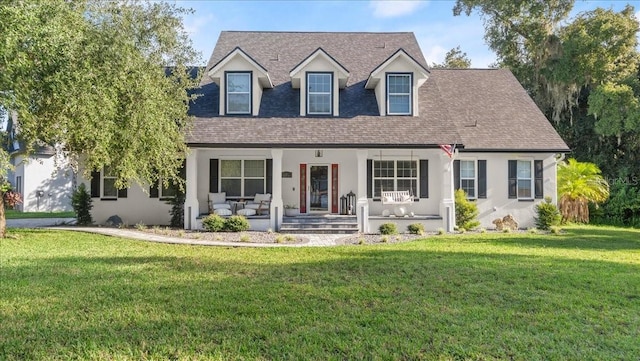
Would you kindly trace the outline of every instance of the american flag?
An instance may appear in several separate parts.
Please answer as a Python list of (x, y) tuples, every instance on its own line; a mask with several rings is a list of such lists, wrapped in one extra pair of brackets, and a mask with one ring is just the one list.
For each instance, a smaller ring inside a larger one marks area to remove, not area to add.
[(442, 144), (440, 145), (439, 145), (442, 150), (451, 158), (455, 150), (455, 145), (447, 144)]

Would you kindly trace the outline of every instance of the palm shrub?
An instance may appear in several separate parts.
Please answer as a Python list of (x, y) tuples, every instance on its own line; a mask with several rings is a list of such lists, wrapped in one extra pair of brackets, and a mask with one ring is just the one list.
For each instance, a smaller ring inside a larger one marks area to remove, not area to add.
[(215, 214), (211, 214), (202, 219), (203, 228), (208, 231), (213, 232), (219, 232), (224, 230), (225, 226), (225, 220), (222, 216)]
[(550, 197), (545, 197), (545, 201), (540, 203), (535, 206), (535, 211), (537, 216), (535, 218), (535, 223), (537, 228), (543, 230), (549, 230), (553, 226), (558, 226), (560, 223), (562, 218), (560, 212), (555, 204), (553, 204)]
[(589, 202), (601, 203), (607, 200), (609, 196), (609, 186), (606, 180), (601, 176), (601, 171), (595, 164), (586, 162), (579, 162), (574, 159), (570, 159), (566, 162), (559, 164), (557, 173), (558, 181), (558, 193), (560, 197), (560, 201), (559, 206), (563, 221), (589, 223)]
[(226, 219), (224, 226), (224, 231), (235, 232), (240, 232), (249, 230), (250, 226), (249, 222), (244, 216), (238, 215), (233, 215)]
[(472, 202), (467, 199), (467, 195), (465, 191), (461, 189), (457, 189), (455, 192), (455, 205), (456, 225), (459, 229), (472, 230), (478, 227), (480, 223), (477, 219), (479, 212), (476, 204)]
[(91, 196), (87, 190), (84, 183), (80, 183), (80, 184), (73, 193), (71, 201), (72, 207), (76, 215), (76, 220), (77, 224), (82, 226), (91, 225), (93, 222), (92, 217), (90, 212), (93, 206)]

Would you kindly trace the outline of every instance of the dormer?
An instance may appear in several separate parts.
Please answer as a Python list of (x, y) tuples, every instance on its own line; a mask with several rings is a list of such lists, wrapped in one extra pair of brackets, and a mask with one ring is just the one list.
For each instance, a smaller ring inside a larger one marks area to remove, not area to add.
[(268, 73), (267, 69), (252, 58), (240, 48), (237, 47), (223, 58), (208, 71), (208, 74), (219, 87), (220, 91), (219, 102), (219, 115), (249, 115), (258, 116), (263, 89), (268, 88), (273, 88), (273, 84)]
[(348, 70), (321, 48), (319, 48), (306, 58), (299, 64), (291, 70), (290, 75), (293, 89), (300, 89), (300, 116), (339, 116), (339, 89), (345, 89), (350, 74)]
[(401, 48), (388, 58), (371, 72), (365, 85), (365, 89), (374, 89), (378, 105), (380, 115), (402, 115), (419, 116), (418, 101), (418, 89), (425, 83), (428, 78), (429, 71), (408, 54)]

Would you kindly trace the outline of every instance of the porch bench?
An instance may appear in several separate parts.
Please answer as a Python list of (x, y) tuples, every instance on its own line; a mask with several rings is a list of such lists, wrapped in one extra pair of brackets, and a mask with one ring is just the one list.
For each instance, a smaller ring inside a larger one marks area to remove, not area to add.
[(382, 204), (393, 204), (391, 205), (408, 204), (413, 203), (413, 198), (408, 190), (406, 191), (382, 191), (381, 196)]

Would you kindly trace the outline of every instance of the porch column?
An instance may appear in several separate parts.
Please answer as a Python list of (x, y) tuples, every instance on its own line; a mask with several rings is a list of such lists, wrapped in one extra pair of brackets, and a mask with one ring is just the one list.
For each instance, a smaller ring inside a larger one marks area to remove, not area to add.
[(184, 229), (196, 229), (196, 219), (199, 214), (199, 202), (197, 196), (197, 169), (198, 149), (189, 149), (189, 153), (186, 160), (186, 172), (185, 187), (186, 187), (184, 211)]
[(282, 196), (282, 165), (283, 149), (271, 149), (272, 161), (272, 198), (270, 212), (270, 228), (278, 232), (283, 220), (283, 214), (284, 210)]
[(443, 219), (443, 228), (448, 232), (453, 232), (456, 221), (455, 217), (454, 184), (453, 163), (454, 159), (444, 155), (441, 155), (442, 171), (442, 181), (443, 191), (442, 195), (443, 199), (440, 209), (440, 213)]
[(368, 151), (360, 149), (356, 151), (357, 159), (357, 197), (356, 214), (359, 231), (363, 233), (369, 232), (369, 208), (367, 196), (367, 161)]

